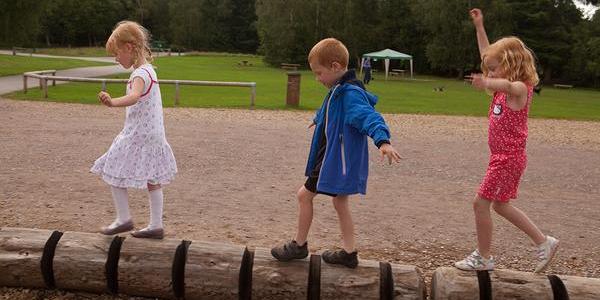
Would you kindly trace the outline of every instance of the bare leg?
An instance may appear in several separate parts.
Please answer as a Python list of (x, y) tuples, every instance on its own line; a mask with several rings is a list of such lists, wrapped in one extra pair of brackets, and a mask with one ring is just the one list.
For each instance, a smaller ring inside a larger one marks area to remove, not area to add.
[(343, 247), (347, 253), (351, 253), (355, 251), (355, 246), (354, 227), (348, 202), (349, 197), (346, 195), (342, 196), (338, 196), (333, 198), (333, 203), (338, 215), (343, 242), (344, 246)]
[(537, 226), (530, 220), (526, 214), (519, 209), (508, 202), (502, 203), (495, 202), (492, 206), (495, 211), (510, 222), (528, 235), (536, 245), (542, 244), (546, 239), (545, 235), (541, 232)]
[(309, 192), (303, 185), (299, 190), (297, 194), (298, 205), (299, 209), (298, 222), (298, 227), (296, 236), (295, 240), (297, 244), (301, 246), (306, 242), (310, 227), (312, 222), (313, 214), (313, 200), (316, 195), (316, 193)]
[(476, 196), (473, 203), (473, 206), (475, 214), (476, 227), (478, 243), (478, 250), (481, 256), (487, 259), (491, 256), (490, 250), (491, 246), (493, 225), (491, 217), (490, 210), (491, 201), (482, 198), (478, 196)]

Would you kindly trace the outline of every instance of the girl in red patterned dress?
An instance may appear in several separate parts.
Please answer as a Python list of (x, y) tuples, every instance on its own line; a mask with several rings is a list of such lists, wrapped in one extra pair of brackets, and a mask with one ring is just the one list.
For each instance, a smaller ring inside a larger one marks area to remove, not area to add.
[(527, 120), (534, 87), (539, 81), (536, 71), (534, 58), (532, 53), (521, 40), (515, 37), (505, 37), (490, 45), (483, 24), (483, 15), (479, 9), (469, 11), (476, 29), (479, 49), (481, 56), (483, 74), (473, 74), (467, 78), (476, 89), (493, 91), (494, 95), (489, 110), (489, 133), (490, 162), (485, 176), (473, 204), (475, 214), (478, 248), (465, 259), (455, 263), (456, 268), (467, 270), (493, 270), (494, 260), (490, 252), (492, 237), (492, 222), (490, 207), (529, 236), (537, 247), (538, 263), (534, 272), (543, 272), (551, 261), (560, 242), (556, 239), (543, 234), (535, 224), (520, 210), (511, 204), (511, 200), (516, 198), (519, 182), (527, 164), (526, 143), (528, 132)]

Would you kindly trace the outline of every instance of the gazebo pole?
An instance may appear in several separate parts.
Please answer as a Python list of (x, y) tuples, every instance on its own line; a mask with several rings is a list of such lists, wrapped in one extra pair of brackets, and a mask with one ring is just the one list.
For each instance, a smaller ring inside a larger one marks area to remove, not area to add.
[(362, 78), (363, 70), (363, 64), (365, 59), (366, 58), (362, 57), (360, 63), (360, 75)]
[(385, 60), (385, 78), (386, 82), (388, 78), (389, 64), (390, 60), (391, 59), (387, 58)]

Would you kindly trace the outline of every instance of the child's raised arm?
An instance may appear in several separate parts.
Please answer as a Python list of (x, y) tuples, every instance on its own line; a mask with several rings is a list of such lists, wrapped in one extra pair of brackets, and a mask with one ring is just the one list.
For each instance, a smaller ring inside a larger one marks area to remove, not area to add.
[(489, 41), (484, 27), (483, 20), (483, 15), (480, 9), (474, 8), (469, 12), (476, 30), (477, 34), (477, 38), (480, 55), (481, 58), (482, 54), (489, 45)]

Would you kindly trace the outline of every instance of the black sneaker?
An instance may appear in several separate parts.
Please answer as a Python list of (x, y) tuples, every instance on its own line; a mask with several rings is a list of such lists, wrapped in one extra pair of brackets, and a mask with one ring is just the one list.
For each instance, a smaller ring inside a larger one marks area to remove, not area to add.
[(307, 241), (301, 246), (298, 245), (296, 241), (293, 240), (281, 246), (272, 248), (271, 253), (273, 257), (280, 261), (289, 261), (293, 259), (303, 259), (308, 256), (308, 252)]
[(358, 264), (357, 251), (351, 253), (347, 253), (344, 249), (335, 251), (328, 250), (322, 253), (322, 257), (325, 262), (331, 264), (338, 264), (343, 265), (349, 268), (356, 268)]

